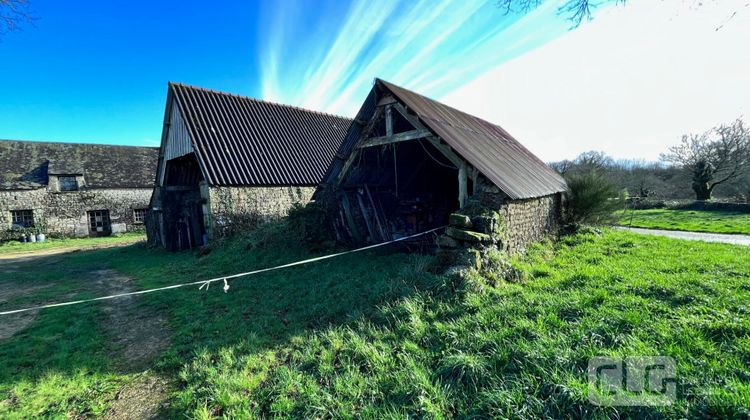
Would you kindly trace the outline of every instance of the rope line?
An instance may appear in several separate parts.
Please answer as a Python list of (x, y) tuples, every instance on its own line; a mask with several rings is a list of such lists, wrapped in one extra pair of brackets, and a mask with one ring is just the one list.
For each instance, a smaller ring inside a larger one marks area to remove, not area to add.
[(206, 280), (201, 280), (132, 292), (124, 293), (88, 299), (43, 305), (8, 311), (0, 312), (0, 316), (15, 314), (49, 308), (60, 307), (92, 302), (107, 300), (128, 296), (141, 295), (160, 291), (169, 290), (190, 286), (200, 285), (199, 290), (201, 290), (205, 287), (207, 291), (211, 283), (218, 282), (224, 282), (223, 290), (226, 294), (229, 289), (229, 285), (228, 281), (242, 277), (268, 272), (319, 261), (368, 250), (403, 241), (432, 233), (444, 228), (446, 226), (442, 226), (427, 231), (397, 239), (356, 249), (294, 262), (273, 267), (255, 270), (237, 274), (219, 277)]

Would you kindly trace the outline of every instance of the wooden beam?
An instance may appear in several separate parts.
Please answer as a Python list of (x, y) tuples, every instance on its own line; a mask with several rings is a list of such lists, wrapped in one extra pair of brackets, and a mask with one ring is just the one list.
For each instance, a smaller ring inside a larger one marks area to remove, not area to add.
[(391, 104), (396, 102), (396, 100), (393, 96), (389, 95), (383, 97), (378, 101), (377, 106), (382, 106)]
[(460, 209), (465, 207), (468, 197), (467, 174), (467, 166), (464, 161), (458, 168), (458, 180), (459, 192), (458, 197)]
[(405, 119), (416, 129), (420, 129), (427, 130), (427, 127), (424, 126), (415, 115), (410, 114), (406, 108), (402, 104), (398, 103), (395, 103), (391, 106)]
[[(356, 146), (349, 155), (337, 177), (336, 182), (338, 184), (340, 184), (356, 159), (358, 158), (359, 152)], [(381, 107), (377, 107), (374, 112), (367, 126), (363, 127), (362, 131), (360, 134), (360, 138), (366, 138), (372, 130), (382, 114), (383, 108)]]
[(359, 149), (384, 145), (428, 137), (433, 135), (431, 132), (424, 130), (412, 130), (391, 135), (370, 138), (363, 141), (356, 147)]
[(386, 105), (385, 111), (385, 115), (386, 121), (385, 120), (386, 130), (386, 136), (392, 136), (393, 134), (393, 124), (392, 109), (391, 105)]
[(443, 143), (439, 137), (431, 136), (426, 139), (447, 158), (458, 168), (466, 161), (460, 157), (460, 156), (453, 152), (449, 145)]
[[(449, 145), (445, 144), (438, 136), (431, 136), (426, 139), (457, 167), (459, 167), (465, 161), (452, 150)], [(425, 130), (429, 130), (419, 120), (417, 116), (410, 114), (406, 108), (401, 103), (396, 103), (391, 106), (416, 129)]]

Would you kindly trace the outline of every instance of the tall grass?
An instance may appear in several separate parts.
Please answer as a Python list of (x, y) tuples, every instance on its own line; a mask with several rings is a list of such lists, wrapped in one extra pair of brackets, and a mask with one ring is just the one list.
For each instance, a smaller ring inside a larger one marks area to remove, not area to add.
[[(304, 331), (287, 342), (260, 352), (233, 349), (208, 363), (206, 357), (183, 368), (181, 378), (191, 385), (180, 394), (181, 410), (195, 415), (325, 417), (435, 417), (510, 416), (526, 418), (580, 416), (589, 417), (645, 416), (746, 416), (750, 399), (750, 322), (747, 317), (750, 271), (743, 248), (712, 244), (697, 244), (611, 232), (603, 236), (585, 235), (570, 237), (553, 254), (545, 247), (534, 249), (524, 262), (530, 269), (530, 278), (524, 285), (491, 281), (482, 273), (473, 272), (460, 281), (443, 278), (406, 296), (382, 304), (377, 311), (348, 324)], [(662, 407), (598, 407), (588, 403), (587, 363), (594, 356), (616, 357), (662, 355), (674, 357), (678, 364), (679, 399), (675, 405)], [(240, 377), (248, 386), (227, 387), (227, 382)], [(485, 287), (474, 287), (484, 279)]]
[[(483, 272), (471, 271), (459, 276), (430, 273), (432, 257), (394, 253), (390, 250), (358, 254), (233, 281), (227, 294), (217, 286), (205, 291), (187, 289), (142, 296), (141, 309), (168, 318), (171, 346), (152, 363), (152, 371), (173, 381), (174, 389), (165, 416), (248, 418), (280, 417), (618, 417), (622, 416), (675, 417), (747, 417), (750, 404), (750, 273), (746, 247), (678, 241), (619, 232), (571, 235), (555, 246), (545, 244), (532, 248), (526, 257), (510, 262), (523, 281), (507, 282), (496, 272), (509, 269), (509, 262), (495, 255)], [(103, 303), (44, 312), (27, 330), (0, 344), (0, 417), (69, 416), (80, 417), (104, 414), (121, 386), (132, 380), (132, 373), (123, 369), (109, 337), (101, 331)], [(18, 281), (36, 281), (54, 285), (39, 291), (39, 297), (17, 298), (7, 304), (19, 306), (63, 292), (71, 298), (90, 296), (81, 273), (90, 268), (113, 268), (133, 276), (141, 289), (271, 266), (313, 256), (305, 245), (287, 239), (285, 226), (277, 225), (212, 246), (210, 254), (186, 253), (171, 254), (138, 246), (71, 255), (53, 266), (38, 263), (17, 274), (0, 273), (0, 287)], [(678, 401), (670, 407), (597, 407), (588, 403), (587, 363), (594, 356), (666, 355), (677, 360)]]

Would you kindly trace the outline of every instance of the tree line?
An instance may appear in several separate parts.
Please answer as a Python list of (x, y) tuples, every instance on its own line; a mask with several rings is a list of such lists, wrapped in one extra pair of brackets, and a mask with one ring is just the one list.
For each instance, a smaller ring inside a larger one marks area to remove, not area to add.
[(741, 118), (729, 124), (724, 124), (713, 128), (703, 133), (685, 135), (678, 144), (669, 147), (657, 162), (650, 162), (642, 160), (617, 160), (597, 150), (583, 153), (573, 160), (566, 160), (550, 163), (551, 166), (569, 180), (592, 173), (616, 187), (618, 191), (625, 192), (631, 197), (662, 199), (689, 199), (704, 200), (717, 199), (745, 203), (750, 202), (750, 130), (745, 125)]

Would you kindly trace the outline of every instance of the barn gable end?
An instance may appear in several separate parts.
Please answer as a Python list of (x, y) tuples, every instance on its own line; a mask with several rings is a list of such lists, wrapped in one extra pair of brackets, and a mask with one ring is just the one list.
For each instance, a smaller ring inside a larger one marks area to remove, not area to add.
[(349, 243), (370, 243), (399, 238), (449, 224), (449, 214), (456, 212), (479, 212), (476, 208), (488, 209), (503, 219), (503, 231), (477, 233), (489, 233), (508, 250), (522, 250), (526, 244), (556, 231), (559, 222), (561, 194), (567, 188), (564, 180), (500, 127), (390, 83), (377, 79), (348, 133), (325, 177), (325, 181), (315, 197), (333, 200), (332, 222), (337, 238)]
[(307, 203), (330, 163), (351, 121), (337, 116), (176, 83), (169, 83), (156, 186), (151, 202), (152, 213), (148, 224), (149, 242), (174, 250), (185, 249), (207, 243), (210, 238), (253, 228), (262, 222), (284, 216), (293, 205)]

